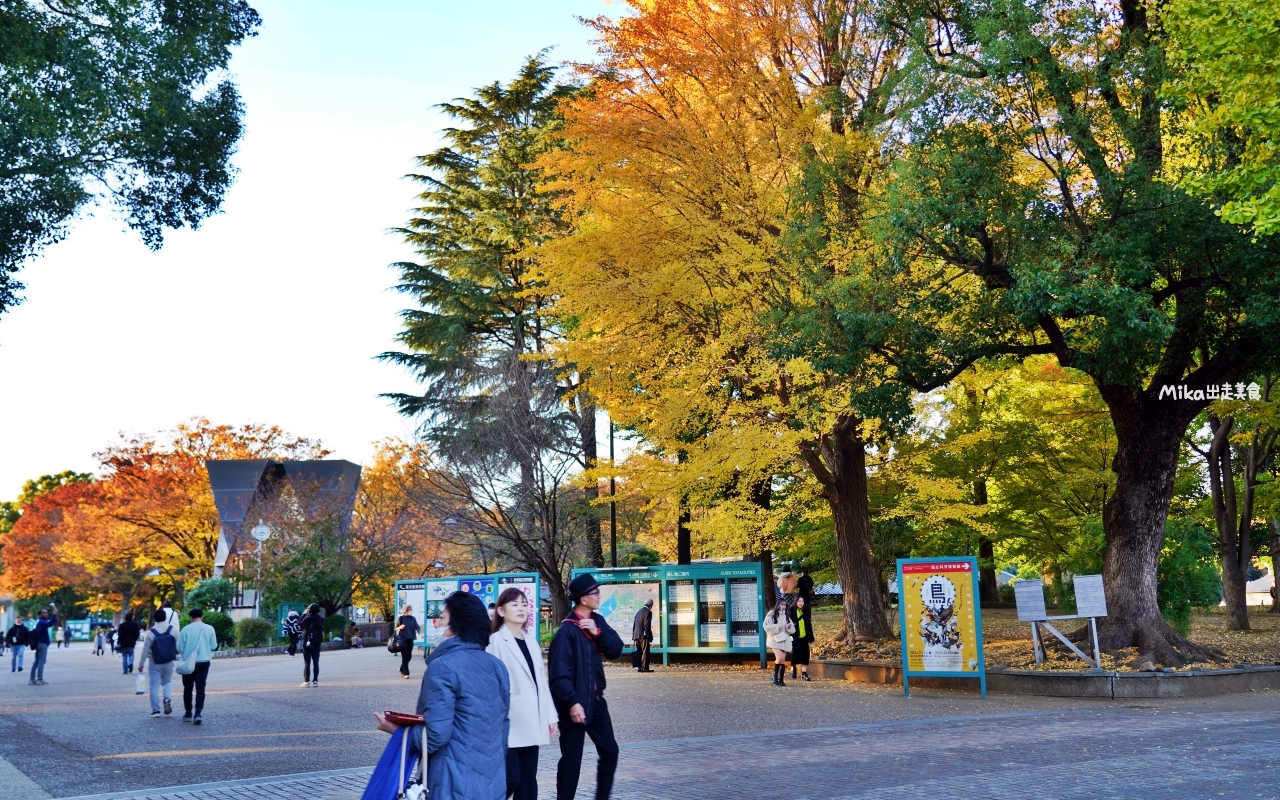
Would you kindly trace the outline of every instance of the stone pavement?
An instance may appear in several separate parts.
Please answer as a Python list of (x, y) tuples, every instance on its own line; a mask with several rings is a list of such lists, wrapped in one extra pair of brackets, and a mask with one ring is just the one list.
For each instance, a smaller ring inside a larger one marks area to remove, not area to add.
[[(899, 800), (949, 798), (1274, 798), (1280, 793), (1276, 767), (1280, 764), (1280, 710), (1273, 696), (1261, 703), (1268, 711), (1209, 707), (1203, 705), (1102, 708), (929, 718), (836, 726), (805, 730), (762, 732), (624, 744), (614, 795), (615, 800), (747, 800), (778, 794), (796, 800)], [(182, 787), (178, 790), (94, 796), (85, 800), (278, 800), (306, 797), (318, 800), (359, 800), (367, 770), (296, 777), (283, 781)], [(555, 750), (544, 749), (539, 778), (542, 798), (554, 797)], [(593, 768), (586, 766), (578, 797), (594, 797)]]
[[(612, 666), (608, 671), (610, 704), (623, 750), (615, 799), (786, 797), (828, 800), (837, 798), (994, 797), (1280, 797), (1280, 772), (1280, 691), (1205, 699), (1120, 702), (992, 695), (986, 702), (969, 692), (920, 691), (905, 699), (899, 689), (833, 682), (795, 683), (778, 690), (757, 670), (714, 671), (672, 668), (645, 675)], [(0, 800), (82, 797), (184, 800), (356, 800), (387, 738), (373, 729), (372, 710), (412, 708), (418, 691), (419, 661), (409, 682), (396, 675), (398, 659), (375, 649), (324, 654), (320, 689), (299, 689), (301, 660), (275, 656), (220, 660), (213, 665), (204, 727), (185, 726), (176, 717), (149, 719), (145, 699), (133, 696), (133, 677), (119, 675), (119, 661), (75, 649), (51, 652), (46, 687), (27, 687), (24, 675), (0, 672)], [(557, 747), (544, 748), (539, 775), (543, 797), (553, 797)], [(594, 754), (588, 754), (578, 797), (593, 797)]]

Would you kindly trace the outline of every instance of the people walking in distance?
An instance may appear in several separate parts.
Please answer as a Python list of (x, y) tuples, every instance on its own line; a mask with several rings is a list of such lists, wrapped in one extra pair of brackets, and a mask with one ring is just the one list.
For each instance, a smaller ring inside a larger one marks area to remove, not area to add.
[(653, 672), (650, 668), (650, 650), (653, 637), (652, 632), (652, 613), (653, 599), (648, 599), (634, 617), (632, 634), (636, 655), (635, 667), (642, 673)]
[(52, 640), (50, 630), (58, 626), (57, 606), (51, 603), (49, 609), (41, 609), (38, 613), (38, 617), (34, 630), (30, 631), (29, 638), (32, 649), (36, 651), (32, 669), (30, 674), (29, 685), (44, 685), (44, 671), (48, 650)]
[(29, 644), (29, 636), (30, 632), (20, 619), (15, 618), (15, 622), (6, 633), (5, 640), (11, 649), (11, 672), (18, 672), (23, 671), (24, 656)]
[(65, 634), (65, 629), (62, 625), (54, 629), (54, 638), (55, 648), (62, 648)]
[(602, 658), (617, 658), (623, 650), (622, 640), (596, 611), (601, 603), (599, 583), (589, 573), (574, 578), (569, 587), (569, 598), (574, 607), (557, 631), (550, 646), (548, 668), (551, 692), (558, 712), (561, 726), (560, 743), (561, 753), (557, 773), (557, 797), (561, 800), (573, 800), (578, 785), (585, 737), (589, 735), (598, 752), (596, 798), (604, 800), (610, 796), (619, 753), (604, 692), (606, 681)]
[(304, 661), (304, 680), (300, 686), (305, 687), (318, 687), (320, 653), (323, 636), (324, 618), (320, 612), (320, 605), (313, 602), (299, 621)]
[(506, 667), (510, 684), (510, 729), (507, 743), (506, 764), (506, 793), (515, 800), (538, 800), (537, 774), (539, 747), (549, 745), (558, 721), (538, 641), (525, 639), (526, 626), (531, 610), (526, 595), (519, 588), (509, 587), (499, 595), (487, 651), (501, 660)]
[(810, 646), (814, 639), (811, 610), (805, 594), (801, 593), (795, 597), (795, 603), (790, 612), (790, 618), (796, 628), (792, 643), (791, 676), (795, 680), (797, 667), (800, 671), (800, 677), (806, 682), (811, 680), (808, 671), (808, 666), (810, 662)]
[[(413, 726), (409, 733), (411, 745), (417, 752), (427, 754), (426, 779), (429, 800), (503, 800), (506, 792), (505, 752), (509, 734), (510, 686), (508, 671), (498, 659), (483, 651), (490, 641), (490, 623), (483, 601), (468, 593), (454, 592), (446, 599), (437, 625), (443, 629), (444, 638), (428, 657), (416, 710), (425, 717), (425, 723)], [(378, 729), (394, 733), (397, 727), (378, 712)]]
[(796, 594), (804, 598), (806, 607), (811, 608), (817, 600), (814, 591), (815, 583), (806, 568), (801, 568), (798, 574), (799, 576), (796, 585)]
[(93, 652), (95, 656), (102, 656), (105, 650), (105, 635), (102, 628), (98, 626), (95, 630), (93, 642)]
[(133, 672), (134, 668), (136, 646), (141, 634), (140, 626), (134, 620), (134, 613), (130, 611), (125, 613), (124, 620), (117, 630), (117, 649), (121, 655), (124, 674), (129, 674)]
[[(183, 660), (194, 658), (194, 670), (189, 674), (182, 675), (185, 714), (182, 721), (190, 721), (197, 725), (202, 724), (202, 712), (205, 700), (205, 689), (213, 651), (218, 647), (216, 633), (213, 627), (203, 622), (203, 609), (195, 608), (189, 612), (190, 623), (180, 631), (177, 644), (178, 657)], [(193, 711), (193, 689), (194, 691), (194, 714)]]
[(409, 666), (413, 653), (414, 643), (418, 638), (421, 628), (415, 616), (411, 605), (405, 605), (396, 623), (394, 634), (398, 640), (398, 652), (401, 658), (400, 674), (407, 680), (410, 676)]
[(297, 653), (298, 644), (301, 634), (300, 620), (301, 616), (298, 611), (290, 609), (285, 621), (284, 628), (285, 632), (289, 639), (289, 643), (287, 651), (291, 657), (295, 657)]
[(776, 601), (772, 610), (765, 616), (764, 627), (767, 634), (767, 646), (773, 651), (775, 658), (772, 683), (777, 686), (785, 686), (785, 673), (788, 655), (792, 649), (792, 642), (796, 629), (795, 623), (789, 618), (787, 601), (784, 596)]
[(171, 694), (171, 683), (178, 650), (176, 630), (172, 623), (168, 622), (164, 610), (157, 610), (153, 615), (152, 625), (143, 640), (142, 655), (137, 670), (147, 669), (151, 710), (151, 717), (159, 717), (161, 713), (160, 699), (163, 695), (163, 714), (168, 715), (172, 713)]

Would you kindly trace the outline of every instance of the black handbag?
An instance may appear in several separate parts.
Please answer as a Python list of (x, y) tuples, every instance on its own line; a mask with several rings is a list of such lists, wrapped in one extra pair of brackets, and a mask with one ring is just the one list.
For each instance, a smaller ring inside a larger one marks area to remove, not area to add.
[(388, 652), (393, 653), (399, 653), (401, 650), (401, 640), (399, 635), (394, 635), (388, 640), (387, 647)]

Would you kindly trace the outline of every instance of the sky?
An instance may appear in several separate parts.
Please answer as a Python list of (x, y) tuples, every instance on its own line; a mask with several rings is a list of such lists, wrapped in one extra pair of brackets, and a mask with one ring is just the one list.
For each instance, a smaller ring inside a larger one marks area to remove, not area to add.
[(236, 49), (231, 65), (245, 105), (245, 135), (233, 163), (240, 171), (221, 212), (196, 230), (170, 232), (161, 251), (150, 252), (107, 206), (92, 209), (75, 222), (70, 235), (29, 262), (20, 274), (26, 302), (0, 317), (0, 500), (16, 497), (25, 479), (64, 470), (97, 471), (95, 454), (122, 434), (153, 433), (198, 416), (227, 424), (274, 423), (295, 435), (319, 439), (339, 458), (367, 462), (375, 439), (412, 436), (415, 423), (397, 414), (379, 393), (414, 390), (413, 380), (397, 366), (376, 361), (375, 355), (394, 348), (400, 311), (410, 298), (395, 293), (393, 263), (414, 258), (392, 229), (406, 222), (414, 203), (413, 158), (441, 145), (437, 132), (449, 123), (432, 107), (496, 80), (509, 81), (527, 56), (551, 46), (553, 61), (589, 60), (592, 34), (576, 18), (619, 14), (620, 4), (583, 0), (255, 0), (263, 21), (259, 34)]

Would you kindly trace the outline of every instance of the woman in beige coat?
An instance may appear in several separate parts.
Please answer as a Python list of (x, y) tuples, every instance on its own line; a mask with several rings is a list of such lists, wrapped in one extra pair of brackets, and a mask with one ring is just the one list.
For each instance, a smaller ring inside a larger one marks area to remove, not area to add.
[(558, 716), (552, 700), (539, 642), (525, 638), (526, 624), (532, 611), (524, 592), (511, 586), (502, 592), (496, 604), (492, 633), (487, 651), (501, 660), (507, 668), (510, 680), (510, 726), (507, 755), (507, 794), (515, 800), (538, 800), (537, 776), (539, 745), (549, 745), (551, 735), (555, 733)]
[(787, 612), (787, 601), (785, 597), (777, 600), (774, 607), (765, 617), (764, 628), (768, 635), (767, 640), (768, 647), (773, 650), (775, 657), (774, 672), (772, 682), (778, 686), (785, 686), (785, 674), (787, 658), (792, 649), (792, 640), (797, 628)]

